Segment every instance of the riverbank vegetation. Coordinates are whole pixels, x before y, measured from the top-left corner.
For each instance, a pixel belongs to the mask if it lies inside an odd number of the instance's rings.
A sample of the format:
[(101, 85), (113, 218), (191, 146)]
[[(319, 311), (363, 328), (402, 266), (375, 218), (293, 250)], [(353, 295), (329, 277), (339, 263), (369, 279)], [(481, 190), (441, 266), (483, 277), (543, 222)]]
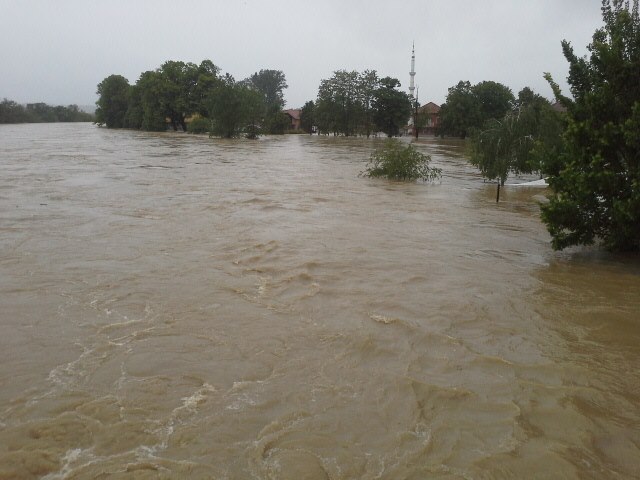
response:
[(127, 79), (119, 75), (111, 75), (98, 84), (97, 91), (99, 98), (97, 102), (96, 123), (111, 128), (129, 128), (150, 131), (163, 131), (168, 129), (188, 131), (190, 122), (195, 121), (196, 131), (229, 138), (243, 135), (254, 138), (260, 132), (275, 134), (284, 133), (290, 125), (288, 117), (283, 113), (284, 102), (283, 91), (287, 86), (284, 72), (277, 70), (262, 70), (241, 81), (237, 81), (229, 74), (221, 75), (219, 68), (209, 60), (204, 60), (199, 65), (177, 61), (168, 61), (156, 70), (143, 72), (134, 85), (130, 85)]
[(0, 124), (21, 123), (42, 123), (65, 122), (92, 122), (95, 117), (91, 114), (80, 110), (77, 105), (59, 106), (51, 106), (44, 103), (31, 103), (24, 105), (18, 104), (17, 102), (4, 98), (0, 104)]
[(569, 64), (568, 82), (571, 92), (571, 98), (562, 93), (550, 74), (544, 74), (558, 100), (554, 106), (528, 89), (523, 89), (515, 101), (503, 95), (502, 114), (499, 109), (478, 127), (477, 107), (473, 107), (473, 88), (462, 82), (450, 91), (444, 108), (443, 132), (471, 133), (470, 160), (489, 179), (497, 179), (502, 185), (509, 173), (537, 173), (548, 178), (552, 191), (549, 203), (541, 206), (541, 216), (552, 237), (552, 244), (555, 249), (599, 243), (611, 251), (640, 251), (640, 26), (639, 1), (602, 0), (603, 26), (596, 31), (588, 48), (589, 56), (577, 57), (569, 41), (562, 41), (562, 51)]
[(588, 57), (577, 57), (568, 41), (562, 41), (563, 53), (569, 64), (568, 80), (573, 98), (565, 97), (551, 77), (547, 76), (557, 98), (567, 110), (567, 126), (563, 138), (563, 150), (548, 178), (553, 191), (549, 204), (542, 206), (542, 218), (552, 235), (554, 248), (561, 249), (572, 245), (591, 244), (598, 240), (608, 249), (618, 251), (640, 250), (640, 28), (639, 1), (634, 0), (631, 8), (628, 1), (616, 0), (603, 0), (602, 10), (604, 25), (594, 33)]

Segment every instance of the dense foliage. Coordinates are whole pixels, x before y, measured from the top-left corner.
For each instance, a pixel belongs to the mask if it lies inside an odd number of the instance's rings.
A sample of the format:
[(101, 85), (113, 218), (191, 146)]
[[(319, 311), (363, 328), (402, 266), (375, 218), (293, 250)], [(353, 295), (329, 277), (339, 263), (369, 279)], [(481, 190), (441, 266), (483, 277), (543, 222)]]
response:
[(550, 167), (562, 149), (561, 136), (564, 126), (562, 114), (554, 109), (547, 100), (526, 87), (519, 93), (518, 100), (508, 112), (500, 119), (492, 118), (486, 121), (481, 129), (474, 131), (470, 144), (470, 162), (478, 168), (484, 177), (490, 180), (496, 179), (503, 185), (509, 173), (529, 173), (546, 171), (545, 166)]
[(315, 123), (321, 133), (330, 133), (348, 136), (361, 134), (368, 136), (380, 130), (390, 136), (397, 135), (401, 127), (406, 125), (411, 113), (411, 103), (408, 95), (399, 90), (400, 82), (396, 79), (389, 77), (380, 79), (375, 71), (368, 70), (363, 72), (338, 70), (331, 78), (322, 80), (320, 84), (314, 110)]
[(433, 181), (441, 177), (441, 170), (430, 166), (430, 157), (418, 151), (410, 144), (406, 144), (396, 139), (388, 139), (382, 148), (376, 149), (372, 154), (365, 170), (362, 175), (370, 177), (383, 177), (394, 180), (415, 180), (420, 179), (426, 181)]
[(200, 132), (206, 127), (212, 134), (228, 137), (243, 135), (254, 138), (263, 130), (269, 133), (282, 133), (288, 126), (288, 121), (282, 110), (284, 104), (283, 89), (287, 88), (284, 72), (276, 70), (260, 70), (239, 83), (229, 74), (222, 76), (219, 68), (209, 60), (204, 60), (199, 65), (177, 61), (168, 61), (155, 70), (143, 72), (134, 85), (129, 85), (128, 80), (119, 75), (112, 75), (104, 79), (98, 86), (99, 98), (97, 102), (96, 123), (112, 128), (130, 128), (151, 131), (164, 131), (169, 127), (175, 130), (187, 131), (191, 119), (200, 119), (194, 126)]
[(202, 117), (198, 116), (193, 118), (190, 123), (188, 132), (194, 134), (200, 134), (209, 133), (211, 130), (211, 121)]
[(235, 137), (244, 133), (248, 138), (255, 138), (259, 132), (259, 123), (264, 111), (264, 105), (261, 93), (242, 82), (236, 82), (228, 73), (221, 81), (209, 99), (208, 110), (212, 123), (211, 134), (227, 138)]
[(464, 138), (483, 126), (487, 121), (492, 119), (497, 120), (502, 118), (513, 106), (515, 99), (510, 89), (502, 84), (491, 81), (484, 81), (472, 86), (469, 81), (460, 81), (457, 85), (449, 88), (445, 104), (441, 105), (439, 135), (457, 136)]
[(578, 58), (567, 40), (562, 43), (563, 53), (569, 63), (569, 83), (574, 100), (563, 96), (551, 77), (547, 76), (557, 96), (567, 109), (567, 128), (564, 138), (565, 150), (556, 168), (557, 172), (549, 177), (549, 181), (554, 193), (549, 204), (542, 207), (542, 218), (552, 235), (554, 248), (561, 249), (572, 245), (591, 244), (598, 240), (611, 250), (640, 250), (640, 20), (638, 12), (638, 0), (634, 0), (632, 8), (623, 0), (603, 0), (602, 7), (604, 26), (596, 31), (588, 48), (590, 57)]
[(127, 112), (128, 104), (128, 98), (130, 86), (128, 80), (120, 75), (111, 75), (98, 84), (97, 91), (99, 98), (96, 104), (96, 123), (101, 125), (104, 124), (109, 128), (122, 128), (125, 124), (125, 116)]
[(93, 115), (80, 110), (77, 105), (61, 106), (51, 106), (44, 103), (34, 103), (23, 105), (11, 100), (4, 98), (0, 104), (0, 124), (17, 123), (33, 123), (56, 122), (90, 122), (94, 120)]
[(373, 115), (374, 123), (378, 130), (382, 131), (390, 137), (398, 135), (401, 127), (406, 125), (411, 113), (412, 108), (410, 97), (405, 93), (399, 90), (400, 82), (396, 79), (389, 77), (381, 79), (378, 87), (374, 92), (372, 103)]
[(305, 132), (310, 134), (313, 132), (313, 128), (315, 124), (315, 105), (313, 101), (309, 101), (302, 107), (300, 115), (301, 127)]

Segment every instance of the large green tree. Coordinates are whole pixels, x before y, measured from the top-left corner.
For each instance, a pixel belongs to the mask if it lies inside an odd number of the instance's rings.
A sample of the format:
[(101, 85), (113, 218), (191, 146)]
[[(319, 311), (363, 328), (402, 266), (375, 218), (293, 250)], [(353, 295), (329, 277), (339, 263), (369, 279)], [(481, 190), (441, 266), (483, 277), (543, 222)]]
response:
[(496, 179), (503, 185), (509, 174), (543, 172), (544, 164), (557, 155), (561, 146), (561, 136), (563, 129), (563, 121), (560, 113), (554, 110), (548, 101), (527, 87), (520, 92), (518, 100), (511, 110), (498, 119), (491, 118), (485, 122), (482, 128), (473, 133), (470, 144), (470, 162), (478, 168), (484, 177), (490, 180)]
[(247, 86), (259, 93), (262, 97), (264, 107), (264, 115), (262, 119), (262, 127), (265, 132), (272, 134), (283, 134), (289, 126), (288, 118), (284, 114), (282, 110), (285, 104), (284, 95), (284, 89), (288, 88), (285, 75), (282, 71), (271, 69), (261, 69), (260, 71), (253, 74), (242, 82)]
[(264, 106), (263, 97), (259, 92), (242, 82), (236, 82), (231, 75), (227, 74), (209, 97), (208, 111), (212, 120), (212, 134), (226, 138), (236, 137), (244, 134), (253, 138), (256, 134), (257, 119), (262, 115)]
[(315, 105), (313, 101), (307, 101), (304, 105), (301, 110), (300, 117), (301, 127), (305, 132), (310, 134), (313, 132), (313, 128), (315, 124)]
[(386, 77), (379, 81), (379, 86), (375, 91), (372, 103), (373, 109), (373, 118), (377, 129), (387, 134), (388, 138), (399, 134), (400, 128), (406, 125), (411, 113), (412, 107), (409, 95), (399, 90), (400, 83), (396, 78)]
[(469, 81), (461, 81), (456, 85), (449, 88), (445, 104), (441, 106), (439, 133), (442, 135), (448, 135), (457, 136), (464, 138), (469, 134), (471, 129), (481, 124), (481, 119), (479, 107), (477, 100), (473, 94), (472, 87)]
[(502, 84), (491, 81), (484, 81), (472, 86), (469, 81), (461, 81), (456, 85), (449, 88), (445, 104), (443, 104), (440, 113), (440, 134), (456, 136), (464, 138), (471, 134), (477, 129), (481, 128), (485, 122), (492, 119), (497, 120), (501, 119), (512, 107), (515, 99), (510, 89)]
[(125, 126), (124, 121), (128, 106), (128, 94), (130, 86), (128, 80), (120, 75), (110, 75), (98, 84), (97, 91), (99, 98), (96, 103), (96, 123), (105, 125), (109, 128), (121, 128)]
[(374, 117), (374, 101), (376, 92), (380, 85), (380, 80), (375, 70), (366, 70), (359, 75), (357, 88), (362, 110), (362, 132), (369, 138), (375, 126)]
[(326, 133), (342, 134), (348, 136), (356, 134), (361, 124), (363, 109), (359, 91), (359, 73), (354, 71), (337, 70), (330, 79), (322, 79), (318, 92), (316, 104), (316, 119), (317, 125), (321, 132)]
[(138, 90), (135, 94), (139, 94), (141, 110), (141, 124), (140, 128), (147, 131), (163, 131), (167, 129), (167, 119), (170, 114), (167, 97), (169, 96), (166, 91), (168, 86), (167, 82), (163, 78), (159, 71), (148, 71), (142, 73), (136, 84)]
[(480, 116), (483, 122), (489, 119), (498, 119), (503, 117), (506, 113), (510, 111), (513, 106), (515, 99), (511, 90), (504, 85), (493, 81), (482, 81), (472, 87), (472, 91), (478, 103)]
[(288, 86), (286, 82), (285, 74), (281, 70), (265, 69), (261, 69), (260, 71), (253, 74), (245, 81), (264, 96), (264, 102), (268, 110), (275, 109), (281, 111), (285, 104), (284, 97), (284, 91)]
[(569, 64), (569, 83), (574, 100), (564, 97), (551, 77), (547, 76), (557, 96), (566, 107), (568, 125), (565, 136), (565, 151), (559, 171), (548, 179), (554, 192), (549, 204), (542, 207), (542, 218), (551, 233), (554, 248), (561, 249), (572, 245), (589, 244), (599, 241), (607, 248), (613, 250), (640, 250), (640, 19), (638, 13), (638, 0), (634, 0), (632, 8), (624, 0), (602, 0), (603, 26), (594, 33), (588, 57), (577, 57), (568, 41), (562, 41), (563, 53)]

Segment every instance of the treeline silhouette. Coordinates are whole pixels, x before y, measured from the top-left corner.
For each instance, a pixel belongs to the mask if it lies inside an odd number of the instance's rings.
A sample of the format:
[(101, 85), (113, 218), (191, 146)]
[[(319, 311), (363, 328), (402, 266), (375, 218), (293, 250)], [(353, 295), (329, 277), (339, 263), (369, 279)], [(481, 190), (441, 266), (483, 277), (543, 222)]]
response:
[(33, 103), (22, 105), (14, 101), (4, 98), (0, 104), (0, 124), (17, 123), (43, 123), (66, 122), (92, 122), (94, 119), (94, 115), (81, 111), (77, 105), (61, 106), (51, 106), (45, 103)]

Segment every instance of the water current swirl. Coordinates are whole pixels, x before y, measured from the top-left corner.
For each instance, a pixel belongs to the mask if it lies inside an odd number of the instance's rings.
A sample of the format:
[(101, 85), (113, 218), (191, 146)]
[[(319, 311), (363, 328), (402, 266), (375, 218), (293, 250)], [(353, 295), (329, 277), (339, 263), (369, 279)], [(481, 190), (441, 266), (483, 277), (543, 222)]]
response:
[(505, 187), (496, 206), (494, 189), (467, 164), (461, 143), (427, 138), (415, 143), (444, 172), (440, 184), (402, 183), (358, 177), (372, 149), (384, 140), (304, 136), (269, 137), (254, 141), (101, 129), (88, 124), (0, 126), (0, 479), (180, 478), (259, 479), (350, 479), (637, 478), (640, 471), (640, 264), (637, 257), (612, 256), (590, 248), (554, 253), (538, 216), (541, 189)]

